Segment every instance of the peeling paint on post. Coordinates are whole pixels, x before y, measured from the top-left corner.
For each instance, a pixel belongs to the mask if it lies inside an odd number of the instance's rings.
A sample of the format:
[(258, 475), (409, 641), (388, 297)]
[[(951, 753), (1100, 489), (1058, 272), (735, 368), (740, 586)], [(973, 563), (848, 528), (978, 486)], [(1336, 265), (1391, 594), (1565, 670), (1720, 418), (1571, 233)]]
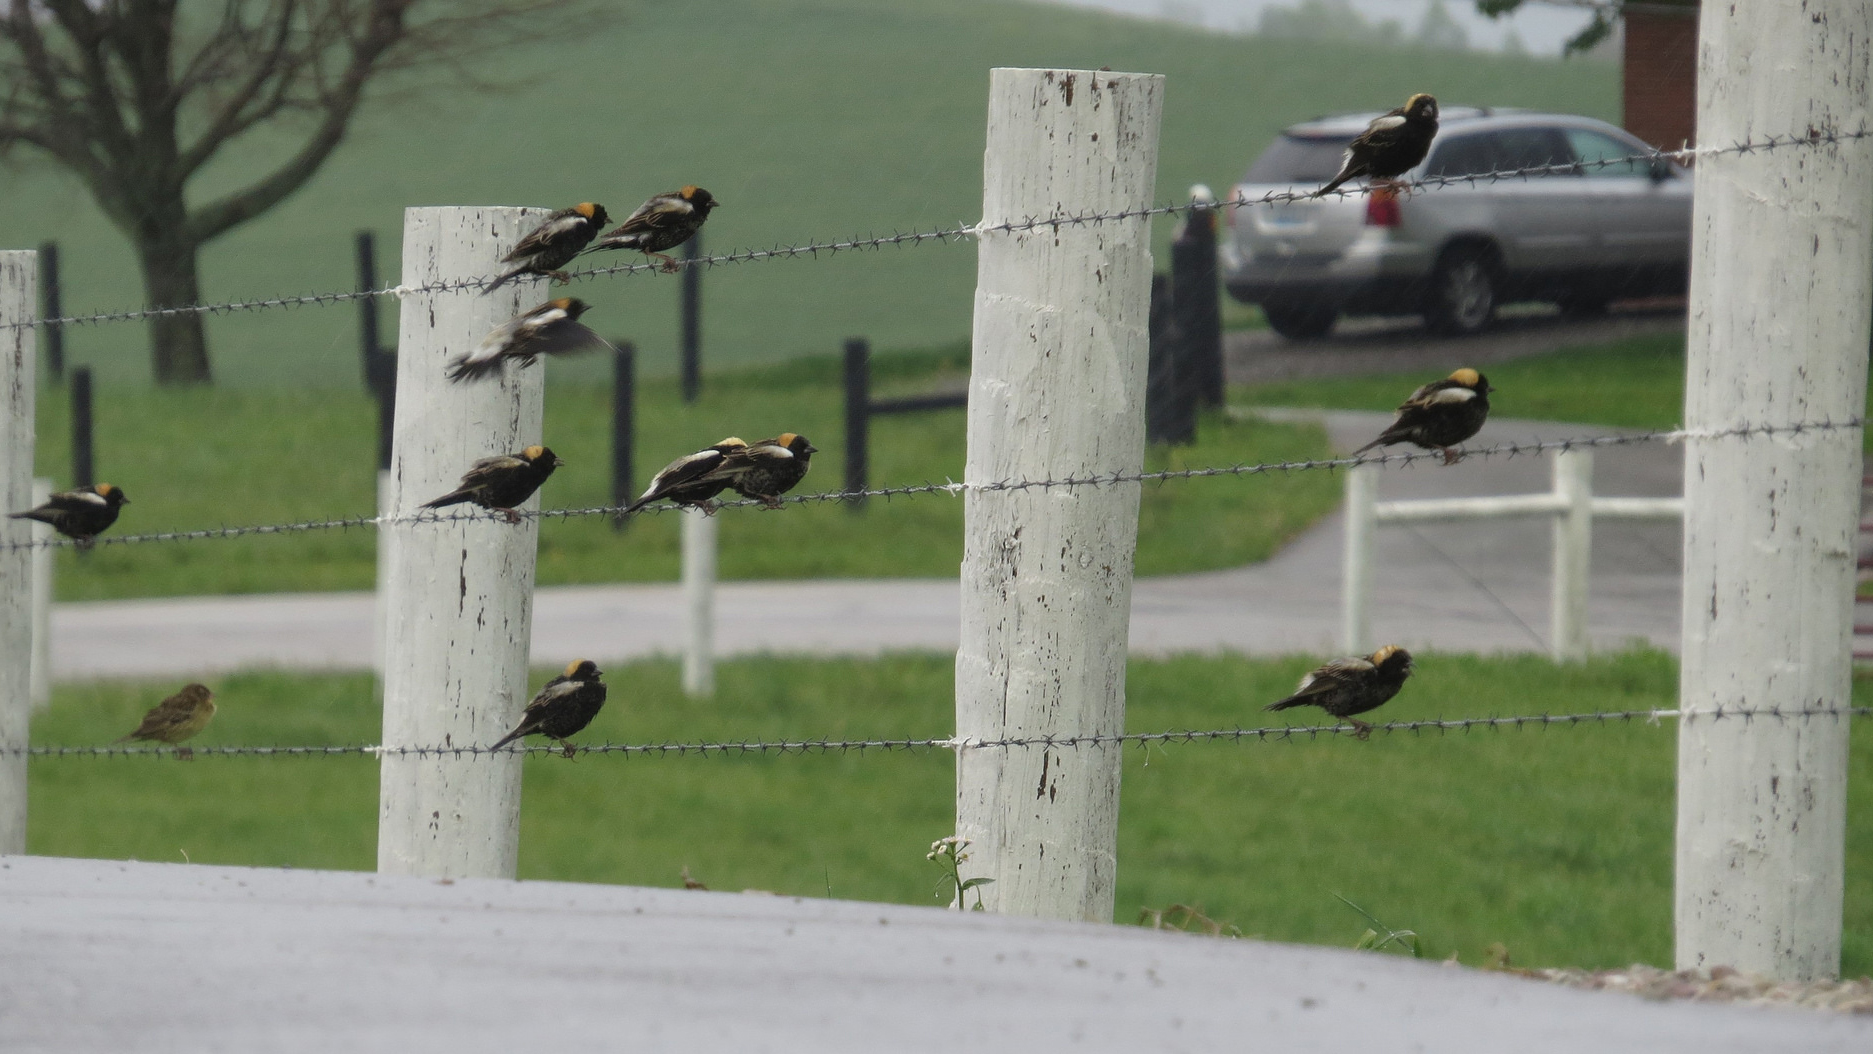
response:
[[(526, 700), (538, 520), (529, 518), (513, 526), (490, 514), (465, 520), (389, 525), (383, 571), (385, 596), (384, 743), (390, 746), (488, 746), (513, 726)], [(501, 379), (455, 384), (444, 378), (445, 360), (476, 345), (490, 329), (547, 297), (537, 282), (520, 282), (484, 296), (479, 289), (409, 295), (402, 302), (389, 508), (396, 515), (414, 514), (423, 502), (448, 492), (476, 458), (516, 451), (542, 440), (544, 364), (506, 371)], [(517, 754), (422, 757), (385, 755), (381, 760), (379, 872), (446, 877), (515, 877), (521, 761)], [(438, 207), (406, 209), (402, 284), (415, 286), (495, 274), (500, 257), (548, 213), (542, 209)], [(536, 494), (524, 508), (538, 508)]]
[[(1846, 429), (1687, 441), (1675, 912), (1676, 958), (1679, 967), (1726, 965), (1791, 980), (1836, 975), (1841, 945), (1848, 718), (1719, 718), (1716, 709), (1849, 707), (1850, 654), (1862, 433)], [(1685, 423), (1692, 430), (1856, 418), (1864, 413), (1873, 252), (1873, 139), (1703, 158), (1697, 164)], [(1698, 143), (1714, 145), (1805, 132), (1851, 132), (1871, 127), (1868, 41), (1873, 38), (1873, 7), (1860, 0), (1735, 0), (1702, 6), (1700, 33)]]
[[(32, 620), (32, 550), (27, 548), (0, 549), (0, 752), (0, 844), (0, 855), (25, 852), (27, 821), (27, 747), (31, 712)], [(23, 546), (34, 538), (33, 521), (5, 518), (3, 514), (31, 508), (35, 443), (36, 329), (28, 324), (0, 328), (0, 543)], [(38, 253), (31, 251), (0, 251), (0, 323), (24, 323), (37, 318)]]
[[(982, 234), (974, 322), (966, 479), (976, 483), (1137, 473), (1142, 467), (1151, 260), (1147, 219)], [(1139, 485), (966, 492), (961, 643), (955, 667), (958, 739), (1120, 733), (1124, 723), (1124, 691)], [(958, 749), (957, 834), (974, 842), (965, 875), (994, 878), (978, 889), (988, 910), (1031, 916), (1110, 921), (1113, 908), (1121, 748), (1112, 745), (1057, 749)], [(1147, 208), (1152, 202), (1164, 79), (1155, 75), (1084, 71), (997, 69), (992, 72), (985, 167), (983, 224)]]

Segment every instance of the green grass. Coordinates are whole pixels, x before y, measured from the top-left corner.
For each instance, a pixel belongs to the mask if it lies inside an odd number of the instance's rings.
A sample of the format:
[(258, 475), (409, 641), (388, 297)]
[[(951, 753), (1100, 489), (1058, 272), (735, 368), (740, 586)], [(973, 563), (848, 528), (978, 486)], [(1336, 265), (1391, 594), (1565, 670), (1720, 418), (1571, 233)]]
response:
[[(512, 82), (497, 95), (447, 90), (419, 102), (372, 104), (327, 166), (295, 198), (207, 249), (202, 265), (206, 296), (221, 299), (354, 288), (351, 235), (363, 227), (380, 233), (380, 273), (395, 281), (403, 209), (408, 205), (506, 203), (557, 207), (594, 198), (620, 216), (650, 194), (694, 181), (726, 202), (707, 227), (707, 247), (721, 250), (952, 225), (978, 217), (988, 70), (994, 66), (1102, 66), (1167, 75), (1156, 198), (1179, 200), (1196, 181), (1226, 189), (1282, 126), (1323, 113), (1383, 109), (1422, 89), (1452, 104), (1546, 107), (1617, 120), (1620, 74), (1608, 63), (1231, 36), (1045, 4), (989, 0), (697, 0), (680, 4), (620, 4), (616, 22), (588, 22), (547, 46), (516, 48), (477, 61), (476, 74)], [(718, 268), (705, 279), (709, 362), (750, 362), (835, 350), (844, 336), (866, 334), (880, 347), (927, 347), (968, 333), (976, 254), (966, 243)], [(144, 301), (130, 250), (75, 179), (41, 161), (0, 168), (0, 246), (29, 247), (56, 238), (63, 251), (68, 311), (134, 307)], [(356, 386), (355, 311), (345, 307), (230, 315), (209, 320), (218, 377), (229, 385)], [(676, 282), (643, 275), (580, 285), (602, 332), (637, 339), (649, 368), (668, 371), (674, 360)], [(70, 358), (116, 380), (148, 379), (142, 326), (115, 324), (70, 331)], [(247, 178), (287, 144), (266, 132), (208, 169), (191, 193), (203, 201)], [(1160, 252), (1172, 224), (1157, 223)]]
[[(1595, 966), (1670, 962), (1674, 727), (1639, 723), (1530, 731), (1185, 745), (1126, 751), (1116, 916), (1183, 903), (1266, 938), (1350, 946), (1367, 924), (1333, 897), (1342, 894), (1394, 927), (1418, 931), (1429, 955), (1480, 963), (1490, 943), (1504, 942), (1518, 964)], [(713, 888), (929, 904), (939, 875), (923, 857), (930, 841), (952, 829), (953, 760), (940, 752), (743, 758), (531, 757), (526, 764), (520, 871), (527, 878), (674, 886), (683, 867)], [(41, 854), (350, 869), (374, 867), (376, 764), (366, 759), (199, 758), (195, 761), (34, 759), (28, 850)], [(583, 740), (642, 742), (813, 736), (938, 736), (953, 727), (952, 660), (934, 655), (864, 661), (757, 659), (722, 663), (713, 702), (685, 702), (673, 662), (622, 664), (608, 674), (620, 689)], [(1382, 714), (1387, 719), (1672, 706), (1676, 663), (1660, 653), (1627, 652), (1560, 669), (1543, 659), (1421, 656), (1418, 676)], [(218, 681), (222, 711), (199, 745), (375, 742), (380, 724), (369, 677), (245, 674)], [(1313, 660), (1191, 657), (1130, 664), (1128, 728), (1136, 731), (1260, 724), (1259, 704), (1280, 695)], [(1873, 972), (1873, 739), (1859, 734), (1851, 750), (1844, 970)], [(96, 744), (118, 736), (172, 684), (62, 685), (33, 730), (37, 744)], [(1856, 700), (1873, 699), (1873, 684), (1858, 682)]]
[[(123, 486), (132, 501), (112, 533), (126, 534), (372, 514), (375, 408), (362, 394), (331, 390), (292, 391), (232, 388), (166, 391), (125, 384), (104, 387), (98, 396), (96, 455), (100, 478)], [(961, 500), (932, 494), (874, 502), (861, 516), (834, 504), (792, 505), (775, 514), (745, 508), (722, 513), (720, 572), (726, 578), (953, 576), (961, 559)], [(83, 557), (62, 551), (56, 585), (61, 599), (371, 588), (375, 573), (375, 536), (363, 529), (171, 544), (103, 546)], [(810, 436), (822, 449), (800, 493), (843, 488), (843, 414), (836, 360), (822, 357), (717, 372), (693, 407), (682, 403), (672, 380), (652, 380), (639, 385), (638, 476), (640, 482), (669, 460), (729, 433), (752, 440), (790, 430)], [(1157, 574), (1236, 566), (1263, 559), (1334, 505), (1338, 490), (1325, 473), (1287, 477), (1203, 479), (1145, 488), (1141, 510), (1138, 573)], [(541, 584), (674, 580), (680, 561), (677, 516), (641, 516), (622, 534), (598, 517), (543, 523), (538, 565)], [(548, 388), (545, 442), (569, 462), (542, 490), (547, 508), (609, 505), (609, 387), (558, 382)], [(872, 485), (961, 479), (964, 465), (964, 412), (948, 410), (876, 419), (872, 431)], [(1235, 421), (1208, 414), (1194, 446), (1148, 452), (1148, 467), (1159, 468), (1324, 456), (1329, 449), (1319, 428)], [(957, 349), (878, 357), (873, 389), (886, 396), (964, 384), (968, 352)], [(41, 475), (67, 479), (69, 430), (64, 400), (40, 399), (38, 463)]]

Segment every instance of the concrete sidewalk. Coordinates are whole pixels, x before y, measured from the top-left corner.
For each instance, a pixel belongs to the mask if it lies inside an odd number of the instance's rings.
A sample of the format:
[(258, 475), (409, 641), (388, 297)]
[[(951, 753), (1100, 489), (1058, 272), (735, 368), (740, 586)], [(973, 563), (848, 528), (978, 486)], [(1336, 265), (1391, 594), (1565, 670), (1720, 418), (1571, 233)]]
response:
[[(368, 670), (372, 664), (373, 597), (365, 592), (144, 600), (57, 605), (54, 614), (53, 675), (60, 679), (145, 676), (177, 679), (258, 667), (310, 670)], [(1375, 543), (1374, 628), (1379, 639), (1418, 649), (1475, 652), (1546, 650), (1550, 524), (1531, 519), (1382, 528)], [(1341, 520), (1337, 512), (1314, 526), (1265, 564), (1218, 572), (1140, 579), (1134, 588), (1131, 639), (1134, 654), (1228, 651), (1250, 654), (1331, 653), (1338, 650)], [(952, 650), (958, 645), (960, 600), (957, 580), (865, 580), (724, 582), (717, 597), (719, 655), (769, 651), (818, 655), (873, 655), (892, 650)], [(582, 656), (605, 662), (681, 652), (681, 596), (675, 584), (550, 587), (537, 591), (533, 653), (536, 664), (557, 666)], [(1679, 527), (1675, 524), (1603, 521), (1595, 529), (1590, 623), (1595, 647), (1612, 648), (1636, 639), (1674, 650), (1678, 642)], [(1549, 458), (1474, 459), (1449, 468), (1425, 461), (1383, 473), (1381, 499), (1518, 493), (1549, 488)], [(1646, 497), (1680, 493), (1681, 449), (1651, 443), (1596, 451), (1594, 487), (1597, 494)], [(1472, 444), (1599, 434), (1605, 428), (1493, 420)], [(1381, 430), (1389, 414), (1320, 413), (1337, 449), (1352, 449)], [(1253, 477), (1191, 481), (1180, 486), (1257, 487)]]

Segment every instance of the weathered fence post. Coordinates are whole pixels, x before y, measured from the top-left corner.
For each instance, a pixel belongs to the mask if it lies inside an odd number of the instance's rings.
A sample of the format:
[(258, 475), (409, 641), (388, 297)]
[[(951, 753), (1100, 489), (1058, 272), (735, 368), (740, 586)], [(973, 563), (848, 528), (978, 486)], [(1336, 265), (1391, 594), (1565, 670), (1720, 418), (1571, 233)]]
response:
[[(1200, 208), (1186, 212), (1170, 245), (1173, 303), (1182, 352), (1181, 363), (1188, 399), (1214, 408), (1224, 404), (1225, 390), (1217, 251), (1217, 214), (1213, 208)], [(1199, 184), (1189, 188), (1192, 204), (1215, 205), (1215, 196), (1207, 186)]]
[[(511, 728), (526, 700), (538, 521), (530, 517), (515, 525), (462, 506), (447, 512), (464, 520), (392, 523), (379, 528), (389, 533), (383, 742), (386, 747), (486, 747)], [(412, 517), (421, 503), (451, 490), (473, 460), (541, 441), (545, 365), (507, 370), (500, 380), (452, 383), (444, 377), (445, 360), (476, 345), (490, 329), (521, 311), (524, 286), (509, 286), (486, 295), (478, 288), (408, 294), (402, 301), (392, 473), (392, 514)], [(378, 867), (382, 872), (436, 876), (513, 877), (516, 870), (521, 759), (518, 754), (400, 754), (387, 750), (381, 759)], [(402, 283), (413, 287), (493, 275), (500, 257), (547, 214), (547, 209), (434, 207), (405, 210)]]
[(1345, 474), (1342, 579), (1342, 644), (1348, 654), (1364, 655), (1372, 650), (1370, 611), (1371, 577), (1371, 552), (1376, 515), (1376, 494), (1380, 465), (1362, 464), (1349, 468)]
[(681, 274), (681, 382), (684, 403), (694, 403), (699, 396), (701, 385), (701, 286), (702, 268), (693, 263), (702, 255), (702, 234), (698, 232), (685, 243), (683, 257), (686, 262)]
[(71, 381), (72, 476), (71, 485), (76, 488), (95, 484), (94, 433), (92, 374), (89, 367), (81, 367), (73, 370)]
[(1148, 318), (1149, 345), (1146, 388), (1146, 440), (1152, 444), (1187, 445), (1194, 442), (1196, 434), (1195, 391), (1189, 369), (1189, 347), (1180, 328), (1175, 278), (1158, 272), (1151, 277)]
[[(30, 678), (30, 692), (33, 711), (41, 710), (49, 706), (51, 690), (50, 641), (50, 616), (54, 590), (55, 550), (47, 544), (56, 535), (49, 525), (33, 521), (32, 537), (40, 546), (32, 550), (32, 597), (31, 601), (32, 643)], [(36, 478), (33, 482), (31, 504), (36, 507), (48, 499), (54, 488), (50, 479)]]
[(864, 338), (851, 338), (845, 341), (843, 358), (845, 442), (844, 489), (855, 496), (849, 499), (849, 507), (855, 512), (863, 511), (866, 500), (862, 492), (868, 489), (870, 394), (869, 345)]
[[(39, 250), (41, 318), (57, 318), (63, 316), (58, 243), (49, 241), (40, 245)], [(61, 324), (49, 323), (41, 326), (43, 355), (49, 379), (55, 384), (63, 384), (65, 367), (63, 329)]]
[(1557, 663), (1585, 659), (1588, 649), (1587, 628), (1593, 509), (1592, 482), (1593, 454), (1589, 449), (1556, 451), (1553, 464), (1553, 492), (1565, 507), (1555, 518), (1552, 527), (1552, 567), (1550, 637), (1551, 655)]
[[(618, 508), (627, 505), (636, 497), (634, 482), (635, 402), (635, 345), (627, 340), (615, 341), (611, 442), (611, 503)], [(621, 531), (629, 524), (629, 517), (619, 514), (611, 517), (613, 529)]]
[[(26, 847), (27, 813), (27, 755), (31, 710), (31, 672), (33, 644), (31, 567), (34, 550), (25, 546), (33, 539), (32, 521), (0, 517), (0, 563), (0, 855), (24, 853)], [(0, 251), (0, 513), (29, 509), (33, 493), (36, 333), (31, 323), (37, 318), (36, 287), (38, 260), (34, 251)]]
[(718, 535), (716, 518), (694, 508), (681, 511), (681, 577), (686, 616), (686, 631), (682, 681), (684, 692), (693, 699), (711, 697), (714, 689), (714, 596), (716, 576)]
[[(383, 348), (380, 337), (378, 298), (366, 297), (359, 300), (361, 367), (365, 384), (377, 404), (378, 467), (382, 472), (390, 467), (394, 416), (396, 371), (395, 355)], [(359, 292), (378, 289), (373, 231), (358, 231), (355, 238)]]
[[(1789, 980), (1837, 974), (1842, 928), (1848, 716), (1772, 716), (1764, 710), (1845, 710), (1850, 704), (1850, 655), (1862, 429), (1846, 428), (1759, 435), (1696, 435), (1744, 426), (1848, 421), (1863, 416), (1873, 287), (1873, 139), (1701, 157), (1696, 164), (1686, 402), (1685, 522), (1675, 907), (1676, 961), (1680, 967), (1725, 965)], [(1816, 138), (1873, 129), (1873, 7), (1862, 0), (1735, 0), (1702, 5), (1697, 141), (1714, 146), (1790, 135)], [(1741, 707), (1757, 711), (1753, 717), (1721, 716)]]
[(1031, 916), (1110, 921), (1113, 910), (1121, 747), (1113, 742), (1011, 748), (968, 744), (1006, 738), (1107, 736), (1121, 734), (1139, 483), (984, 489), (996, 483), (1134, 474), (1142, 469), (1149, 285), (1152, 271), (1149, 223), (1142, 217), (995, 231), (995, 225), (1147, 208), (1152, 200), (1164, 80), (1155, 74), (998, 68), (991, 73), (968, 419), (961, 637), (956, 663), (957, 834), (974, 842), (972, 872), (995, 879), (979, 889), (989, 910)]

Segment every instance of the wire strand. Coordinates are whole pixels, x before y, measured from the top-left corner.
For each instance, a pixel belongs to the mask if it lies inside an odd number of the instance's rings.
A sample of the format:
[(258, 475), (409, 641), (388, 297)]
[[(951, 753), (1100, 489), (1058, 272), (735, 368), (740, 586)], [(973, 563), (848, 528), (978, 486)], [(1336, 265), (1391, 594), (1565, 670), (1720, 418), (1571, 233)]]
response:
[[(998, 749), (1071, 749), (1117, 745), (1213, 742), (1288, 742), (1336, 737), (1463, 732), (1531, 728), (1572, 727), (1641, 721), (1654, 725), (1666, 719), (1691, 720), (1862, 718), (1873, 716), (1873, 706), (1782, 708), (1721, 707), (1690, 712), (1669, 708), (1399, 721), (1369, 724), (1363, 729), (1351, 724), (1289, 725), (1201, 730), (1173, 730), (1145, 733), (1021, 736), (989, 739), (956, 737), (840, 739), (824, 738), (571, 745), (575, 754), (666, 757), (702, 757)], [(565, 754), (562, 746), (514, 744), (495, 749), (476, 746), (398, 746), (370, 745), (145, 747), (105, 746), (37, 746), (0, 749), (0, 756), (27, 756), (37, 758), (174, 757), (186, 752), (191, 756), (224, 757), (339, 757), (458, 758), (518, 754)]]
[[(844, 252), (880, 250), (886, 247), (961, 241), (993, 233), (1023, 233), (1195, 212), (1268, 206), (1316, 199), (1314, 191), (1284, 191), (1220, 202), (1183, 202), (1115, 212), (1027, 217), (1017, 221), (965, 223), (931, 230), (907, 231), (744, 250), (676, 261), (677, 270), (786, 259), (829, 257)], [(1677, 150), (1653, 150), (1621, 156), (1459, 175), (1426, 175), (1405, 185), (1411, 190), (1432, 190), (1558, 175), (1577, 175), (1593, 170), (1666, 161), (1684, 163), (1708, 157), (1765, 153), (1792, 148), (1814, 148), (1867, 138), (1873, 132), (1863, 128), (1850, 132), (1809, 129), (1803, 133), (1737, 141), (1727, 146), (1690, 146)], [(98, 324), (188, 315), (216, 315), (289, 308), (327, 306), (369, 299), (480, 291), (497, 277), (493, 275), (408, 286), (270, 297), (212, 303), (143, 308), (0, 322), (0, 329)], [(665, 272), (662, 264), (639, 262), (569, 272), (573, 280)], [(1333, 197), (1370, 195), (1371, 186), (1334, 190)]]
[[(935, 494), (991, 493), (1072, 487), (1100, 487), (1134, 483), (1182, 481), (1203, 478), (1347, 469), (1364, 465), (1401, 466), (1425, 460), (1443, 464), (1441, 451), (1415, 451), (1245, 464), (1041, 480), (1008, 480), (978, 483), (948, 481), (850, 491), (832, 491), (779, 497), (780, 505), (849, 502), (861, 497), (891, 498)], [(1675, 429), (1590, 436), (1559, 440), (1496, 444), (1465, 451), (1461, 457), (1484, 459), (1648, 443), (1800, 434), (1862, 428), (1865, 420), (1855, 417), (1840, 421), (1825, 420), (1779, 425), (1745, 425), (1719, 429)], [(338, 517), (267, 525), (233, 526), (95, 538), (92, 546), (106, 546), (227, 539), (241, 537), (497, 519), (499, 514), (470, 510), (444, 512), (426, 511), (403, 515)], [(625, 515), (627, 505), (516, 511), (522, 519), (562, 519)], [(24, 549), (77, 547), (78, 543), (66, 538), (44, 538), (0, 544), (0, 552)], [(714, 503), (716, 509), (771, 508), (765, 501), (750, 499)], [(674, 506), (652, 504), (629, 515), (679, 512)]]

